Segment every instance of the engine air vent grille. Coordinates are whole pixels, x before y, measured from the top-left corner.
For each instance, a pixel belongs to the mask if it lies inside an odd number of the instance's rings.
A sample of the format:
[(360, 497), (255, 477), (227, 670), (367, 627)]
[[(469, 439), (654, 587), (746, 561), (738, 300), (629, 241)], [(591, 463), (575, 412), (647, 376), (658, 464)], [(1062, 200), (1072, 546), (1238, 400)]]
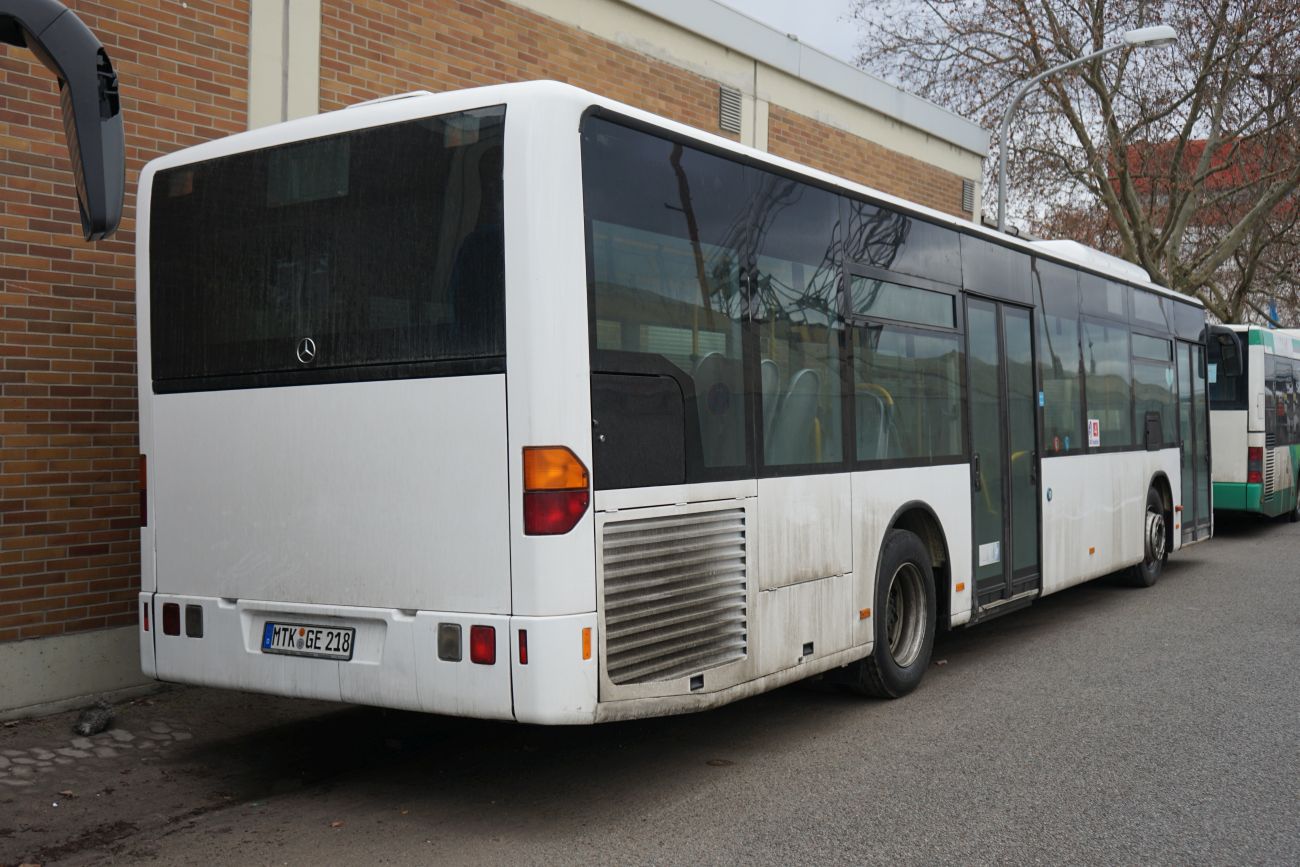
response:
[(1264, 499), (1271, 499), (1276, 489), (1276, 435), (1267, 433), (1264, 450), (1263, 485), (1262, 495)]
[(602, 537), (604, 604), (605, 667), (610, 681), (619, 685), (664, 681), (695, 674), (744, 658), (747, 651), (747, 542), (745, 510), (732, 509), (611, 522), (604, 526)]

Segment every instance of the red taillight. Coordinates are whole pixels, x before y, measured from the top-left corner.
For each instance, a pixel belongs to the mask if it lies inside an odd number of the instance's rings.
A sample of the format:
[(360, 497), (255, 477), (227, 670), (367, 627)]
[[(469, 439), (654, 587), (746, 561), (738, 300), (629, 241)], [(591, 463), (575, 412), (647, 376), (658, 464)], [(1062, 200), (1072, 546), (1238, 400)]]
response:
[(563, 446), (526, 447), (523, 454), (524, 484), (523, 506), (525, 535), (558, 535), (569, 532), (584, 515), (590, 503), (589, 475), (585, 466), (571, 450)]
[(473, 663), (487, 665), (495, 665), (496, 657), (495, 627), (476, 625), (471, 627), (470, 636), (470, 658)]
[(522, 666), (528, 664), (528, 657), (527, 634), (526, 630), (521, 629), (518, 634), (519, 636), (519, 661)]
[(175, 636), (180, 634), (180, 606), (176, 603), (165, 603), (163, 607), (163, 630), (166, 635)]
[(149, 630), (149, 603), (142, 603), (142, 623), (143, 631), (148, 632)]
[(147, 526), (147, 456), (142, 453), (139, 457), (139, 526), (143, 528)]
[(1262, 484), (1262, 479), (1263, 447), (1248, 447), (1248, 453), (1247, 476), (1247, 483), (1252, 484)]
[(529, 492), (524, 493), (524, 516), (525, 534), (530, 535), (556, 535), (565, 533), (572, 529), (584, 515), (589, 503), (589, 492), (583, 491)]

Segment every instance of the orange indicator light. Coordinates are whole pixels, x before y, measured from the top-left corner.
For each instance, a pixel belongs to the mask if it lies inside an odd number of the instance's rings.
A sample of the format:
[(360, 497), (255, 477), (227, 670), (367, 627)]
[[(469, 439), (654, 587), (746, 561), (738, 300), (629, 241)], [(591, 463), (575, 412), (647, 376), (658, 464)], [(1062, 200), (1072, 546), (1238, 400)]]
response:
[(591, 657), (592, 646), (591, 637), (592, 631), (590, 627), (582, 628), (582, 658), (588, 661)]
[(865, 620), (871, 617), (871, 608), (862, 608), (859, 613), (859, 620)]
[(1089, 555), (1091, 556), (1095, 554), (1095, 547), (1090, 547), (1089, 550)]
[(964, 582), (958, 582), (956, 585), (956, 591), (960, 593), (964, 591), (966, 586)]
[(550, 447), (527, 447), (523, 449), (524, 467), (524, 491), (548, 491), (582, 489), (588, 489), (589, 480), (586, 468), (571, 450), (562, 446)]

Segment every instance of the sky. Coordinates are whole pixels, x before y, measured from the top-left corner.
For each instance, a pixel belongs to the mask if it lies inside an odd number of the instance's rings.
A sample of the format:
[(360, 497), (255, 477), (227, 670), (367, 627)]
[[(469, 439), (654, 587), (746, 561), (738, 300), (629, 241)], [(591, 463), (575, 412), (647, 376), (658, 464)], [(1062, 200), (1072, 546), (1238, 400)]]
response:
[(857, 29), (847, 18), (853, 4), (852, 0), (718, 0), (723, 3), (784, 33), (792, 33), (805, 43), (850, 64), (856, 52)]

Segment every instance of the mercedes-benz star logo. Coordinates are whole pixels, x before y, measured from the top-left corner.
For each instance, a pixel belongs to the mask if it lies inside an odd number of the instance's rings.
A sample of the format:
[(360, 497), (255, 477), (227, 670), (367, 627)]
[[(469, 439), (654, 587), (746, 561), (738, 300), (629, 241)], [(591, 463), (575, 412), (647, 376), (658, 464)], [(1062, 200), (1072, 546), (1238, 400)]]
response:
[(297, 346), (296, 353), (298, 360), (305, 365), (312, 363), (317, 355), (317, 348), (314, 340), (308, 336), (300, 340)]

